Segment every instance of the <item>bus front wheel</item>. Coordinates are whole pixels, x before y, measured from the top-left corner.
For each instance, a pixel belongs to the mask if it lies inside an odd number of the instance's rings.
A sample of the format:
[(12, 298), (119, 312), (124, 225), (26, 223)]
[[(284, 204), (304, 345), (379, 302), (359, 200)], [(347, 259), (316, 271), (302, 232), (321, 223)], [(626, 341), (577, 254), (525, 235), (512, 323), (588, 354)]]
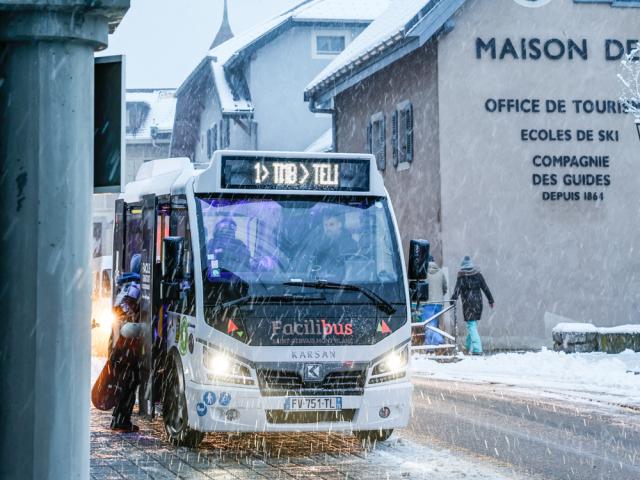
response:
[(163, 399), (163, 407), (162, 412), (165, 429), (168, 438), (171, 443), (177, 446), (184, 446), (194, 448), (198, 448), (204, 437), (204, 433), (189, 428), (187, 406), (185, 397), (181, 371), (178, 370), (178, 367), (173, 360), (165, 382), (165, 389)]
[(386, 441), (390, 437), (393, 432), (393, 429), (380, 429), (376, 430), (369, 430), (357, 431), (353, 433), (359, 440), (367, 445), (372, 445), (378, 442)]

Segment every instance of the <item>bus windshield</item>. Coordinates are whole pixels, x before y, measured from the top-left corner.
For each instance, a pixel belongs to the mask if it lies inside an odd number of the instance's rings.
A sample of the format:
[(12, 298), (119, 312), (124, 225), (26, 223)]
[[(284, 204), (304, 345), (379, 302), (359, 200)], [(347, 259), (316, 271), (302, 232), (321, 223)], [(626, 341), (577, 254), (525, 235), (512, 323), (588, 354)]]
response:
[[(201, 195), (197, 198), (204, 280), (205, 285), (236, 280), (255, 292), (260, 289), (269, 290), (269, 286), (298, 282), (316, 282), (321, 281), (361, 285), (399, 284), (401, 274), (398, 249), (386, 200), (381, 198), (273, 196), (263, 197), (226, 198)], [(216, 298), (216, 303), (225, 299)]]

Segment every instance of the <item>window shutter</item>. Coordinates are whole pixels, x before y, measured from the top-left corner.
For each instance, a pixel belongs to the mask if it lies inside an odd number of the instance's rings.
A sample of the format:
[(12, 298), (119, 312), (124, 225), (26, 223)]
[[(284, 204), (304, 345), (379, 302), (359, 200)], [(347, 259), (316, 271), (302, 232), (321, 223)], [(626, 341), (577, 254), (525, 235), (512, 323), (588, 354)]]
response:
[(218, 139), (217, 124), (213, 126), (212, 131), (212, 137), (213, 151), (215, 152), (218, 148)]
[(230, 121), (227, 117), (226, 119), (225, 117), (223, 127), (224, 125), (224, 147), (222, 148), (228, 148), (230, 145)]
[(380, 170), (384, 171), (386, 167), (386, 118), (384, 115), (380, 122), (380, 131), (379, 136), (380, 134), (379, 142), (380, 150), (379, 154), (380, 158)]
[(211, 129), (208, 129), (206, 133), (206, 146), (207, 158), (211, 159), (211, 142), (212, 140), (211, 135)]
[(372, 136), (372, 123), (373, 122), (369, 121), (367, 126), (366, 139), (366, 144), (365, 148), (369, 153), (373, 153)]
[(406, 158), (409, 163), (413, 160), (414, 147), (413, 144), (413, 109), (412, 104), (409, 104), (406, 113), (406, 137), (407, 153)]
[(393, 166), (397, 168), (398, 162), (398, 110), (394, 110), (392, 117), (392, 150)]

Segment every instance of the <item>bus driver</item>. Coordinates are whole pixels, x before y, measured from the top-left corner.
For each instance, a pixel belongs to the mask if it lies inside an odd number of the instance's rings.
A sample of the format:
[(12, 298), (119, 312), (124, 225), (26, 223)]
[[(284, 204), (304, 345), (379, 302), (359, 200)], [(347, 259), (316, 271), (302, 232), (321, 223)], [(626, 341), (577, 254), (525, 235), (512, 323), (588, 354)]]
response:
[(332, 273), (337, 277), (343, 278), (345, 271), (345, 261), (347, 256), (357, 253), (358, 247), (351, 235), (344, 227), (344, 219), (343, 214), (332, 210), (327, 210), (323, 215), (323, 234), (314, 253), (314, 267), (325, 273)]

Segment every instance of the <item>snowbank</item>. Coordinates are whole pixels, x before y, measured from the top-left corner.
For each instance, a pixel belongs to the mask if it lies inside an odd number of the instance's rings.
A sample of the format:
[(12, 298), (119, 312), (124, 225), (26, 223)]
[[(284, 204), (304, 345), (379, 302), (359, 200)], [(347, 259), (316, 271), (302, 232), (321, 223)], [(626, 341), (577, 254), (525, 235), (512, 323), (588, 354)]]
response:
[(413, 358), (414, 374), (440, 379), (484, 383), (498, 383), (526, 389), (528, 393), (544, 395), (552, 394), (570, 399), (596, 401), (621, 405), (640, 406), (640, 354), (629, 350), (619, 354), (592, 353), (574, 354), (545, 350), (540, 352), (508, 353), (482, 357), (465, 357), (458, 363), (443, 364), (417, 356)]
[(619, 353), (627, 349), (633, 350), (637, 352), (640, 351), (640, 325), (634, 324), (605, 328), (597, 327), (591, 324), (581, 323), (559, 323), (553, 328), (552, 333), (555, 350), (561, 350), (569, 353), (580, 352), (592, 352), (597, 351), (611, 353)]
[(552, 329), (553, 333), (589, 333), (612, 334), (612, 333), (619, 334), (640, 334), (640, 324), (631, 324), (612, 327), (597, 327), (591, 324), (583, 323), (559, 323)]
[(553, 328), (552, 332), (555, 333), (583, 332), (586, 333), (593, 333), (598, 331), (598, 328), (591, 324), (585, 323), (559, 323)]

